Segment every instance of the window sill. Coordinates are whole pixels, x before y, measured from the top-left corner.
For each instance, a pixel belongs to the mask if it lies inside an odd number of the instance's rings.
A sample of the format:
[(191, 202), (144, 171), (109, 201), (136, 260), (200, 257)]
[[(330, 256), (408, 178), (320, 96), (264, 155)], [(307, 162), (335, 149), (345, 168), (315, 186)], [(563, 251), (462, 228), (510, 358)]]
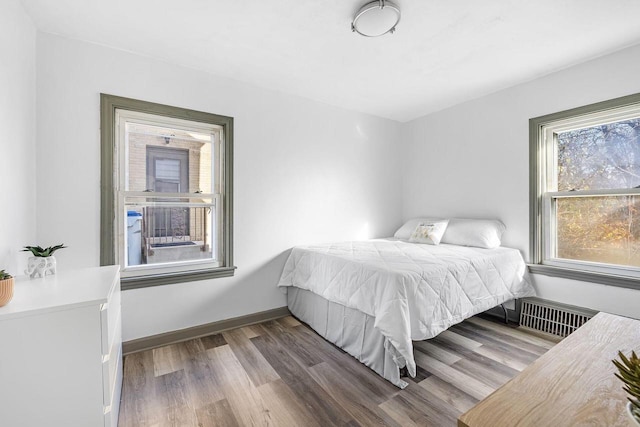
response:
[(640, 290), (640, 280), (636, 278), (579, 270), (539, 264), (528, 264), (528, 268), (530, 273), (581, 281), (596, 283), (609, 286), (613, 286), (632, 289)]
[(137, 277), (121, 278), (121, 290), (126, 290), (165, 285), (226, 277), (230, 277), (234, 276), (236, 267), (223, 267), (219, 268), (197, 271), (165, 274), (151, 275)]

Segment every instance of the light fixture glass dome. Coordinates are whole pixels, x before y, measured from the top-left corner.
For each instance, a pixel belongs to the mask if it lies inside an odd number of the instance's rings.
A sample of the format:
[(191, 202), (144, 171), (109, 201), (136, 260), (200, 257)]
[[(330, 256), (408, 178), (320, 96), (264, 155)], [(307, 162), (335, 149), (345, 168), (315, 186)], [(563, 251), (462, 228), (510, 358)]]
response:
[(390, 32), (393, 33), (400, 19), (400, 11), (399, 7), (390, 1), (381, 0), (377, 0), (365, 4), (356, 14), (352, 23), (352, 31), (356, 32), (364, 36), (371, 37), (375, 37), (383, 35)]

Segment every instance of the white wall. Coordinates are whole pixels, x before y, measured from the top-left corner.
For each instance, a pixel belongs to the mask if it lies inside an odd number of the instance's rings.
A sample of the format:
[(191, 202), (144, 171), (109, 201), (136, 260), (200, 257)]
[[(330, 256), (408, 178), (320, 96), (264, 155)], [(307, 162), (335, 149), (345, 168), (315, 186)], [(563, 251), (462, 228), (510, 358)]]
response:
[(36, 95), (35, 91), (36, 77), (36, 31), (34, 25), (24, 11), (18, 0), (3, 0), (0, 4), (0, 82), (0, 269), (4, 269), (12, 275), (20, 275), (26, 267), (26, 256), (19, 251), (23, 246), (35, 243), (35, 209), (36, 205), (35, 184), (35, 117)]
[(38, 176), (38, 241), (44, 244), (65, 243), (70, 247), (57, 253), (59, 270), (99, 265), (100, 165), (99, 96), (101, 92), (235, 117), (235, 136), (234, 141), (235, 263), (238, 267), (236, 277), (127, 291), (123, 295), (123, 340), (128, 340), (284, 306), (286, 298), (275, 286), (285, 260), (287, 249), (297, 244), (391, 235), (401, 219), (400, 181), (398, 144), (399, 128), (398, 123), (258, 88), (198, 71), (95, 45), (39, 33), (37, 46)]
[[(434, 215), (466, 217), (493, 217), (501, 219), (508, 227), (502, 244), (520, 249), (527, 260), (529, 249), (529, 159), (528, 119), (535, 117), (609, 99), (640, 92), (640, 45), (638, 45), (521, 85), (420, 118), (402, 126), (403, 156), (403, 215), (405, 219), (422, 215)], [(640, 291), (624, 289), (535, 275), (533, 279), (539, 295), (544, 298), (640, 318)]]
[[(20, 28), (24, 35), (0, 26), (11, 37), (0, 37), (0, 45), (24, 60), (0, 70), (0, 88), (16, 95), (0, 99), (0, 120), (13, 117), (6, 125), (22, 144), (17, 146), (2, 138), (3, 153), (12, 153), (11, 175), (2, 176), (1, 187), (20, 206), (13, 212), (2, 211), (0, 250), (0, 261), (10, 266), (23, 262), (16, 250), (34, 238), (33, 223), (37, 224), (38, 244), (65, 243), (70, 247), (58, 253), (59, 269), (99, 265), (100, 178), (99, 96), (102, 92), (231, 116), (235, 117), (235, 263), (238, 267), (236, 277), (128, 291), (123, 294), (124, 340), (129, 340), (283, 306), (285, 298), (275, 287), (289, 247), (299, 244), (390, 235), (404, 218), (422, 215), (498, 217), (508, 225), (503, 244), (520, 249), (528, 259), (528, 118), (633, 93), (640, 92), (640, 47), (631, 48), (401, 125), (397, 123), (275, 92), (120, 51), (39, 32), (37, 39), (37, 218), (34, 218), (33, 111), (33, 46), (33, 27), (16, 4), (5, 5), (0, 16), (11, 26)], [(637, 317), (640, 292), (535, 275), (534, 282), (541, 297)]]

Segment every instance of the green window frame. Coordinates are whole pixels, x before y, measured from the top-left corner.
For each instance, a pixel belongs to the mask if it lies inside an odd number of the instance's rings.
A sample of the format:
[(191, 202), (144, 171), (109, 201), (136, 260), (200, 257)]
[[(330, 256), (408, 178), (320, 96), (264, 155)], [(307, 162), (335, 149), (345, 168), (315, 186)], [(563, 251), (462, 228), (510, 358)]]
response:
[(556, 188), (549, 188), (549, 177), (557, 173), (551, 161), (557, 154), (557, 137), (555, 132), (573, 127), (577, 129), (586, 126), (596, 126), (619, 120), (626, 115), (640, 116), (640, 94), (635, 94), (529, 119), (530, 161), (530, 257), (529, 270), (533, 273), (556, 277), (634, 289), (640, 289), (640, 268), (594, 262), (558, 259), (554, 240), (557, 239), (555, 211), (555, 201), (576, 197), (640, 196), (640, 188), (625, 188), (606, 190), (560, 191)]
[(218, 241), (221, 246), (221, 256), (216, 266), (196, 267), (192, 269), (177, 269), (171, 272), (166, 268), (153, 272), (154, 268), (150, 268), (143, 274), (121, 278), (121, 286), (123, 290), (233, 276), (236, 268), (233, 263), (233, 118), (225, 116), (101, 93), (101, 185), (100, 262), (101, 266), (118, 264), (116, 241), (118, 236), (124, 230), (118, 230), (122, 223), (116, 216), (118, 178), (119, 163), (117, 132), (117, 111), (149, 114), (165, 117), (169, 120), (175, 119), (211, 125), (221, 128), (221, 159), (222, 163), (221, 180), (221, 196), (217, 201), (220, 205), (221, 221)]

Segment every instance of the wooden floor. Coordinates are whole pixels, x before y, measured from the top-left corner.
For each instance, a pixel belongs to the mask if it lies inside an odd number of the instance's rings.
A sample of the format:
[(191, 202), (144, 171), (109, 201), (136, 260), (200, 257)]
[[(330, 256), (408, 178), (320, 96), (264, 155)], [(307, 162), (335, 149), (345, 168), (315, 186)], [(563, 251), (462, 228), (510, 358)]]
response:
[(124, 379), (119, 426), (306, 426), (455, 426), (457, 417), (510, 379), (553, 346), (552, 342), (485, 318), (473, 318), (453, 327), (431, 340), (414, 343), (418, 374), (405, 390), (400, 390), (293, 318), (293, 316), (126, 356), (124, 363)]

